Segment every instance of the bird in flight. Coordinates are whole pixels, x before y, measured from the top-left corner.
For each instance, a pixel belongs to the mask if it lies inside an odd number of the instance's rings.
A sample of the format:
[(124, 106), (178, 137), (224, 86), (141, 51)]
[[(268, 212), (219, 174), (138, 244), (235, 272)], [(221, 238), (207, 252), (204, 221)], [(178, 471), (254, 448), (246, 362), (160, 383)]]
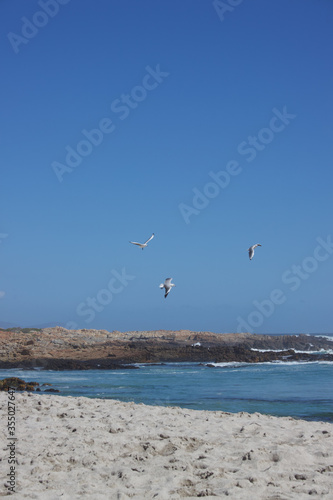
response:
[(154, 237), (154, 232), (149, 239), (144, 243), (132, 242), (131, 240), (130, 243), (131, 243), (138, 246), (143, 250)]
[(254, 255), (254, 249), (259, 246), (263, 246), (260, 244), (256, 244), (252, 246), (248, 249), (249, 257), (249, 258), (251, 261)]
[(172, 279), (173, 278), (167, 278), (164, 283), (165, 284), (160, 284), (159, 286), (162, 290), (163, 288), (165, 289), (165, 293), (164, 297), (166, 298), (170, 291), (172, 287), (176, 286), (175, 284), (171, 283)]

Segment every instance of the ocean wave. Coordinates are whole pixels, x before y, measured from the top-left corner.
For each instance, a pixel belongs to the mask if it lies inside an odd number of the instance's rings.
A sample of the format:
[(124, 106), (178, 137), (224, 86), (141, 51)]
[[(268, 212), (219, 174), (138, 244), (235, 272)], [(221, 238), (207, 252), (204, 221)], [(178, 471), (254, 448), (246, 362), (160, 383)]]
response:
[(215, 362), (209, 362), (205, 364), (205, 366), (223, 368), (243, 367), (246, 366), (250, 365), (253, 363), (243, 362)]
[(297, 350), (293, 348), (277, 349), (278, 350), (270, 349), (261, 349), (251, 348), (252, 351), (261, 352), (283, 352), (288, 350), (292, 350), (296, 353), (313, 354), (333, 354), (333, 349), (326, 349), (326, 350), (322, 348), (319, 350)]
[(263, 349), (251, 348), (251, 351), (262, 352), (285, 352), (287, 350), (291, 350), (289, 349)]
[(304, 360), (297, 361), (297, 360), (293, 361), (279, 360), (268, 361), (255, 363), (241, 362), (229, 362), (213, 363), (215, 362), (206, 363), (206, 366), (220, 368), (235, 368), (248, 366), (265, 365), (289, 365), (287, 366), (296, 365), (311, 365), (315, 364), (326, 365), (332, 365), (333, 361), (329, 361), (323, 360), (324, 361), (316, 360), (312, 361)]
[(322, 335), (318, 335), (319, 338), (323, 338), (332, 342), (333, 342), (333, 336)]

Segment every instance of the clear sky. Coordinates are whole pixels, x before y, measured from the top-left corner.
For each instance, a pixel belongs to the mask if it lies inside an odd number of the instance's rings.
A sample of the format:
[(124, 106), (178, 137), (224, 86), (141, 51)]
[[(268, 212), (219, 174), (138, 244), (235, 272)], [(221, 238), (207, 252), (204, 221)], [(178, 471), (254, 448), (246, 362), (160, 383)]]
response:
[[(0, 304), (1, 325), (39, 326), (50, 325), (117, 330), (185, 329), (220, 332), (252, 331), (258, 333), (333, 332), (332, 119), (333, 3), (329, 0), (293, 0), (212, 1), (100, 0), (3, 0), (0, 5), (2, 75), (1, 79)], [(158, 285), (170, 276), (176, 285), (166, 299)], [(143, 251), (128, 240), (144, 242), (154, 231), (155, 237)], [(250, 262), (246, 249), (257, 242), (261, 244)]]

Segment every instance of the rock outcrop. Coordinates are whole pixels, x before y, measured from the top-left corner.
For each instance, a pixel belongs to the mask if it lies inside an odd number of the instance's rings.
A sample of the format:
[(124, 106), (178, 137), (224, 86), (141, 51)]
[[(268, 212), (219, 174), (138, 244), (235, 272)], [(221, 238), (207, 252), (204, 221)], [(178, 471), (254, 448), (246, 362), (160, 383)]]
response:
[(23, 380), (19, 378), (15, 377), (9, 377), (11, 378), (6, 378), (2, 380), (0, 380), (0, 391), (4, 391), (8, 392), (8, 390), (15, 389), (15, 391), (33, 391), (39, 386), (39, 382), (26, 382)]
[(318, 359), (333, 360), (333, 355), (322, 353), (314, 354), (310, 351), (332, 350), (333, 342), (324, 337), (305, 335), (290, 335), (274, 336), (245, 333), (229, 334), (217, 334), (209, 332), (194, 332), (186, 330), (174, 331), (161, 330), (157, 331), (109, 332), (105, 330), (67, 330), (60, 327), (40, 329), (18, 329), (0, 330), (0, 368), (40, 368), (57, 370), (72, 369), (116, 369), (133, 368), (133, 363), (180, 362), (188, 361), (195, 362), (217, 362), (240, 361), (253, 363), (280, 359), (297, 360), (311, 360)]

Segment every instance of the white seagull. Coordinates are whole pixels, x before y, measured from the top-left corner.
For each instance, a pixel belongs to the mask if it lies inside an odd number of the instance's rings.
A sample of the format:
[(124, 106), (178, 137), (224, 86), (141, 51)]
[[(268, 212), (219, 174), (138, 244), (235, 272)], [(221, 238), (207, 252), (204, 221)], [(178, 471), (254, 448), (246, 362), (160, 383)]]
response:
[(249, 254), (249, 258), (251, 261), (254, 255), (254, 249), (259, 246), (263, 246), (260, 244), (256, 244), (252, 246), (248, 249)]
[(170, 291), (172, 287), (176, 286), (175, 284), (171, 283), (172, 279), (173, 278), (167, 278), (164, 283), (165, 284), (161, 284), (158, 286), (162, 289), (165, 288), (165, 293), (164, 297), (166, 298)]
[(144, 243), (132, 242), (131, 240), (130, 243), (131, 243), (138, 246), (143, 250), (154, 237), (154, 232), (149, 239)]

